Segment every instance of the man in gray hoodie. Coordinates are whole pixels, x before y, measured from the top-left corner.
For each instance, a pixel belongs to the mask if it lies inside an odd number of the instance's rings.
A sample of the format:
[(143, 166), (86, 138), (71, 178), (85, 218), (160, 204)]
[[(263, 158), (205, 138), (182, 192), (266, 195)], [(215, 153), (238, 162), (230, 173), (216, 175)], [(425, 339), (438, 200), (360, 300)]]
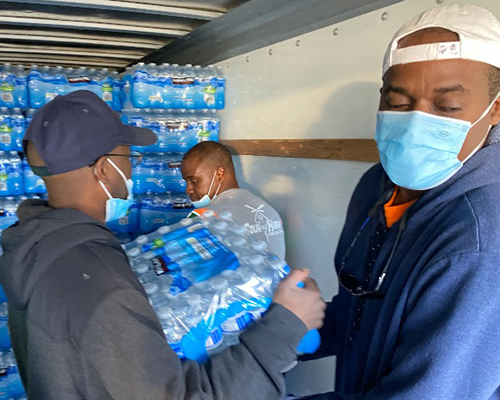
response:
[[(307, 271), (296, 270), (279, 286), (267, 315), (241, 336), (241, 344), (225, 350), (203, 365), (190, 361), (182, 363), (167, 344), (160, 324), (140, 284), (132, 272), (119, 242), (107, 228), (105, 222), (121, 217), (127, 210), (131, 194), (131, 160), (137, 162), (140, 155), (130, 153), (129, 145), (150, 145), (155, 139), (151, 131), (123, 125), (107, 105), (90, 91), (79, 91), (57, 98), (36, 113), (29, 127), (23, 144), (34, 172), (43, 178), (47, 186), (49, 202), (33, 200), (23, 203), (18, 212), (20, 222), (4, 232), (2, 239), (4, 254), (0, 260), (0, 279), (9, 300), (9, 323), (13, 345), (23, 382), (30, 399), (160, 400), (189, 399), (268, 400), (280, 398), (284, 390), (283, 373), (296, 361), (295, 348), (307, 330), (321, 326), (325, 307), (314, 282), (307, 277)], [(300, 280), (306, 283), (305, 290), (295, 287)]]
[(186, 184), (186, 193), (190, 196), (192, 203), (196, 209), (193, 214), (203, 215), (203, 211), (210, 210), (219, 213), (226, 211), (231, 212), (234, 219), (237, 223), (246, 227), (248, 233), (257, 240), (265, 242), (270, 250), (283, 260), (286, 252), (285, 245), (285, 238), (282, 219), (276, 210), (264, 200), (245, 189), (240, 188), (236, 176), (235, 170), (230, 151), (222, 144), (211, 141), (206, 141), (198, 144), (188, 151), (182, 161), (181, 171)]

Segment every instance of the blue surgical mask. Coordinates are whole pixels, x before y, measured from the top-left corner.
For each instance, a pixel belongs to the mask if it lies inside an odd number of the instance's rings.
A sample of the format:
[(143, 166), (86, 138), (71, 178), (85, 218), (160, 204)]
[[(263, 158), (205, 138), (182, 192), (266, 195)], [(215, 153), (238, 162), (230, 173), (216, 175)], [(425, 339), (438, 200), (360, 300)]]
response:
[(191, 201), (193, 207), (199, 209), (199, 208), (203, 208), (209, 205), (211, 201), (217, 197), (218, 192), (220, 188), (221, 183), (219, 183), (218, 187), (214, 196), (212, 200), (209, 195), (212, 189), (216, 175), (217, 171), (215, 171), (209, 188), (208, 193), (203, 196), (200, 200), (196, 201)]
[(445, 182), (461, 169), (464, 163), (482, 147), (487, 137), (479, 144), (463, 162), (458, 159), (458, 155), (470, 130), (474, 125), (485, 117), (496, 100), (496, 98), (479, 119), (473, 123), (461, 120), (438, 116), (418, 111), (405, 112), (381, 111), (377, 112), (377, 122), (376, 139), (382, 165), (392, 182), (401, 187), (416, 190), (427, 190), (438, 186)]
[(111, 159), (107, 158), (107, 160), (116, 170), (120, 175), (124, 181), (127, 189), (127, 198), (126, 200), (119, 198), (114, 198), (109, 191), (105, 186), (103, 182), (99, 181), (99, 183), (105, 192), (108, 197), (106, 203), (105, 222), (115, 221), (126, 216), (130, 207), (134, 203), (132, 190), (133, 186), (133, 182), (132, 179), (127, 179), (125, 175), (116, 165)]

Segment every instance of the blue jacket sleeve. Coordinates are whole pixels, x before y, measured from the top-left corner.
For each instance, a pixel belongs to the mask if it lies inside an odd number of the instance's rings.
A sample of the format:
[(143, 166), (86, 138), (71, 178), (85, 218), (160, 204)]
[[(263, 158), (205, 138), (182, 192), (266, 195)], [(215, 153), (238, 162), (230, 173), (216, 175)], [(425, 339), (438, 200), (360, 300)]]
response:
[(457, 255), (439, 261), (428, 267), (423, 271), (418, 287), (413, 287), (409, 294), (406, 310), (406, 316), (400, 329), (399, 342), (392, 361), (391, 370), (364, 398), (368, 400), (459, 399), (484, 400), (498, 398), (500, 383), (500, 253), (486, 253), (478, 252)]

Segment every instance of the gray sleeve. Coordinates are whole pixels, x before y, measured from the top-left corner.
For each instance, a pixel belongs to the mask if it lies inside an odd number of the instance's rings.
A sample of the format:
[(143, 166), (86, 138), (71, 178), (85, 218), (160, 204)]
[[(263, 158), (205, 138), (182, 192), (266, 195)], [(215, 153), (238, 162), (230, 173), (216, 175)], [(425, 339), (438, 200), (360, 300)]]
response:
[(99, 400), (109, 399), (130, 400), (134, 399), (163, 400), (191, 399), (202, 400), (216, 399), (237, 400), (277, 400), (283, 395), (284, 387), (283, 372), (294, 362), (296, 346), (306, 331), (304, 324), (293, 314), (280, 305), (273, 305), (264, 319), (251, 327), (241, 338), (242, 344), (225, 350), (203, 365), (190, 361), (182, 363), (167, 344), (156, 316), (147, 301), (141, 293), (129, 290), (123, 290), (112, 294), (99, 306), (86, 327), (80, 346), (83, 374), (88, 377), (85, 398)]

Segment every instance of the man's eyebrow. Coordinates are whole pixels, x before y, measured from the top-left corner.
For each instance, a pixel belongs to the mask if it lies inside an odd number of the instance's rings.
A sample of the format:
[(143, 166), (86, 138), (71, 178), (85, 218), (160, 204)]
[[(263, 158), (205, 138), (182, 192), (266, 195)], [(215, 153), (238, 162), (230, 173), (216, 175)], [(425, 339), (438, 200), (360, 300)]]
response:
[(408, 91), (405, 89), (401, 87), (389, 85), (383, 89), (383, 93), (386, 94), (390, 92), (393, 92), (407, 96), (408, 96)]
[(443, 94), (453, 92), (468, 93), (466, 94), (470, 93), (470, 90), (463, 87), (463, 86), (459, 84), (452, 86), (439, 88), (434, 91), (437, 94)]

